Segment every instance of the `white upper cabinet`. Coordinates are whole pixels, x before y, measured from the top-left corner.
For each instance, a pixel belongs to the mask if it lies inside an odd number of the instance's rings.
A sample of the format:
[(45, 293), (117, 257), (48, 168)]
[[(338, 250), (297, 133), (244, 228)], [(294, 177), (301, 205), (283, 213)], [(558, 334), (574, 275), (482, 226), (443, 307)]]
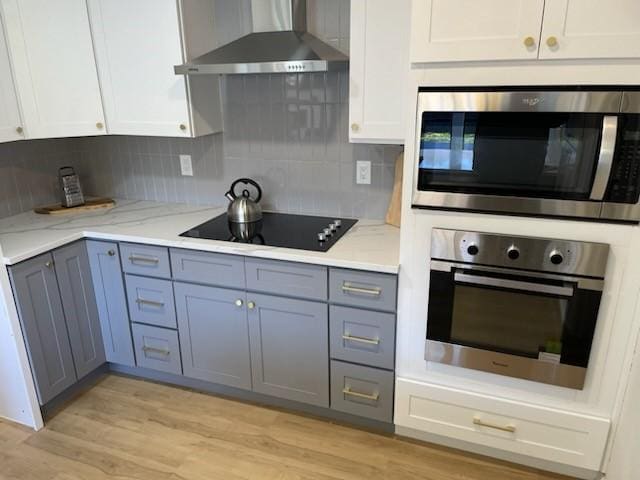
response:
[[(212, 1), (138, 0), (88, 0), (96, 56), (106, 115), (110, 134), (187, 137), (212, 133), (221, 130), (222, 124), (218, 76), (209, 76), (193, 79), (175, 75), (173, 67), (214, 47), (213, 22), (214, 7)], [(183, 32), (183, 21), (190, 28), (189, 34)]]
[(398, 0), (391, 6), (388, 0), (351, 0), (350, 78), (349, 129), (350, 141), (357, 142), (393, 143), (404, 144), (405, 130), (406, 93), (410, 66), (409, 59), (409, 32), (411, 9), (411, 0)]
[(0, 16), (0, 142), (5, 142), (23, 139), (24, 132), (20, 115), (18, 103), (14, 86), (13, 77), (3, 27), (2, 19)]
[(540, 33), (545, 0), (413, 0), (411, 36), (411, 63), (433, 62), (537, 59)]
[(539, 59), (606, 58), (640, 58), (640, 0), (546, 0)]
[(28, 138), (65, 137), (104, 134), (105, 128), (101, 97), (85, 0), (0, 0), (4, 15), (7, 40), (12, 61), (19, 100)]

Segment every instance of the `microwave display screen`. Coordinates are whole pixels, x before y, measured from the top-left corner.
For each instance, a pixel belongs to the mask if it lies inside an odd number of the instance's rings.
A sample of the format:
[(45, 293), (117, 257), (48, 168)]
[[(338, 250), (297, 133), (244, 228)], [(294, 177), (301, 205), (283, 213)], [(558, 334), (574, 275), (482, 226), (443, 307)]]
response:
[(603, 114), (495, 112), (423, 112), (421, 124), (418, 189), (439, 191), (585, 200), (589, 198), (596, 167), (601, 138)]
[(457, 284), (455, 288), (451, 324), (450, 342), (477, 348), (533, 358), (538, 358), (541, 352), (561, 354), (563, 330), (569, 301), (566, 298), (522, 293)]

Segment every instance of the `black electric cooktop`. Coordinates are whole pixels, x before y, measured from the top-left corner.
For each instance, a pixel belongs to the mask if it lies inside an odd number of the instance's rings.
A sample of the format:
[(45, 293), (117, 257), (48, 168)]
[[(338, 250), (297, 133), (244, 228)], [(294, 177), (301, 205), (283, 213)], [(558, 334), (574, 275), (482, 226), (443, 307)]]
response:
[(233, 224), (228, 221), (226, 214), (221, 215), (181, 234), (181, 236), (279, 247), (325, 252), (329, 250), (357, 221), (352, 219), (287, 214), (264, 212), (262, 221), (245, 224)]

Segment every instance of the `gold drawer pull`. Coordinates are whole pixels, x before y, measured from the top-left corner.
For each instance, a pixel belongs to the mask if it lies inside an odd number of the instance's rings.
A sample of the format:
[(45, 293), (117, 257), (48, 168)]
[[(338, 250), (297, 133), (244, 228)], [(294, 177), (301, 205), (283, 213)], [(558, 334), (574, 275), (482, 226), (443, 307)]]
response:
[(160, 260), (158, 258), (154, 257), (145, 257), (133, 255), (130, 255), (129, 258), (130, 262), (134, 263), (139, 262), (158, 264)]
[(342, 337), (344, 340), (358, 342), (373, 345), (379, 345), (381, 340), (377, 339), (371, 339), (362, 337), (354, 336), (347, 334), (343, 334)]
[(515, 433), (517, 427), (510, 425), (502, 426), (482, 421), (479, 417), (473, 417), (473, 424), (476, 425), (494, 429), (502, 431), (511, 433)]
[(381, 288), (377, 287), (369, 288), (364, 288), (352, 286), (350, 283), (344, 282), (342, 286), (342, 291), (345, 292), (350, 293), (363, 294), (375, 296), (380, 296), (382, 292)]
[(137, 297), (136, 302), (140, 305), (148, 305), (158, 307), (163, 307), (166, 303), (162, 302), (144, 299), (138, 298)]
[(145, 353), (149, 352), (150, 353), (155, 353), (167, 356), (169, 356), (171, 352), (169, 350), (156, 348), (153, 347), (143, 346), (142, 349)]
[(349, 388), (344, 388), (342, 391), (343, 394), (355, 397), (369, 400), (374, 401), (378, 401), (379, 399), (379, 394), (366, 394), (350, 390)]

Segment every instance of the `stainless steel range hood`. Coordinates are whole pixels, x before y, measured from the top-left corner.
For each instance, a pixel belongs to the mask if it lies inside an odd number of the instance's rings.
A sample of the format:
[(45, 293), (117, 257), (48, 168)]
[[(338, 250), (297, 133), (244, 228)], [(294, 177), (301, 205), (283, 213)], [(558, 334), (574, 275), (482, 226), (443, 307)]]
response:
[(212, 51), (174, 68), (176, 74), (192, 75), (213, 74), (236, 74), (321, 72), (346, 69), (348, 62), (348, 57), (307, 32), (306, 10), (306, 0), (251, 0), (251, 12), (253, 32)]

